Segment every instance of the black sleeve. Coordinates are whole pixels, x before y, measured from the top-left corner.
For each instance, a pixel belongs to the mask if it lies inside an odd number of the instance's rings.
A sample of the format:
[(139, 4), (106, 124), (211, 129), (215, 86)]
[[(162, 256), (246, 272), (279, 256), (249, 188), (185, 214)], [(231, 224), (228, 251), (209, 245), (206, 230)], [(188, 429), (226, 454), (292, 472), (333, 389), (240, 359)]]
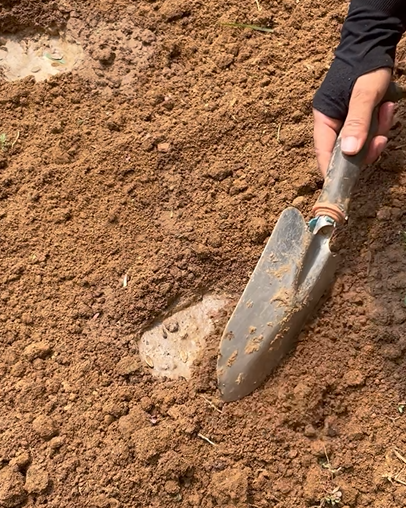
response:
[(397, 45), (406, 29), (406, 0), (352, 0), (342, 29), (340, 43), (336, 50), (333, 62), (321, 86), (315, 94), (313, 102), (314, 108), (332, 118), (344, 120), (347, 114), (350, 97), (356, 79), (362, 75), (380, 68), (388, 67), (393, 70)]

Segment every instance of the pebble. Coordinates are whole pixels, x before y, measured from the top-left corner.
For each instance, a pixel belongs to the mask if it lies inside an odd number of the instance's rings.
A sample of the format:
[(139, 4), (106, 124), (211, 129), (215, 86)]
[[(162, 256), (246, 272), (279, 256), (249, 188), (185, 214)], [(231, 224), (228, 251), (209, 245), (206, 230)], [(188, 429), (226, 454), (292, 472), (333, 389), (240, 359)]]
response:
[(317, 434), (316, 429), (312, 426), (314, 425), (309, 424), (305, 427), (304, 431), (304, 435), (309, 438), (312, 438), (316, 436)]
[(49, 484), (49, 477), (48, 472), (42, 469), (37, 466), (30, 466), (27, 471), (26, 478), (25, 487), (24, 487), (28, 494), (39, 494), (44, 492), (47, 488)]
[(0, 470), (0, 506), (7, 508), (13, 508), (20, 505), (25, 501), (26, 495), (24, 488), (24, 476), (18, 471), (16, 467), (7, 466)]
[(38, 358), (42, 358), (43, 359), (50, 355), (51, 351), (52, 351), (50, 346), (48, 342), (44, 341), (39, 341), (41, 342), (36, 342), (29, 345), (24, 349), (23, 355), (30, 361), (32, 361)]
[(292, 206), (300, 210), (302, 209), (305, 203), (305, 197), (303, 196), (297, 196), (292, 202)]
[(58, 430), (54, 422), (51, 417), (41, 415), (34, 420), (32, 424), (34, 430), (41, 438), (45, 440), (49, 440), (58, 434)]
[(119, 375), (124, 376), (130, 375), (136, 372), (140, 369), (140, 363), (138, 357), (132, 356), (127, 356), (122, 358), (119, 362), (116, 367), (116, 370)]
[(49, 443), (51, 449), (56, 450), (61, 448), (65, 442), (65, 439), (62, 437), (58, 436), (53, 438), (52, 438)]
[(159, 143), (157, 146), (158, 153), (159, 152), (163, 153), (167, 153), (170, 151), (171, 147), (170, 143), (166, 142), (167, 143)]
[(393, 323), (399, 325), (399, 324), (403, 324), (406, 320), (406, 314), (404, 309), (398, 308), (399, 309), (395, 309), (393, 313)]
[(383, 208), (377, 212), (376, 216), (378, 220), (383, 221), (390, 220), (391, 218), (391, 210), (389, 207), (385, 207)]

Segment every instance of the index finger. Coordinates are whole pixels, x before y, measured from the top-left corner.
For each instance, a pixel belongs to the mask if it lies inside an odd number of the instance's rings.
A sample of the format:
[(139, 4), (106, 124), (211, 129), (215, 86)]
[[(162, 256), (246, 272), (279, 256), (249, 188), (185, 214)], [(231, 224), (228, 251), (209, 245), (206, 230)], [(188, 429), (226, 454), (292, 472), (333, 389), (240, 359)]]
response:
[(343, 123), (339, 120), (331, 118), (316, 110), (313, 110), (314, 120), (314, 145), (319, 169), (323, 177), (325, 177), (337, 137)]

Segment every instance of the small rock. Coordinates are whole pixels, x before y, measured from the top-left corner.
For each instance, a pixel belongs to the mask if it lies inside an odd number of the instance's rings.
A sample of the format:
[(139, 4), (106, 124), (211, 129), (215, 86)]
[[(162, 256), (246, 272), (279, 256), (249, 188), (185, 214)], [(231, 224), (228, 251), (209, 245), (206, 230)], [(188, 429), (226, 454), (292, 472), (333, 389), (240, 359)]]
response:
[(314, 425), (309, 424), (305, 427), (304, 431), (304, 435), (309, 438), (312, 438), (316, 436), (318, 434), (313, 426)]
[(23, 470), (27, 467), (31, 460), (30, 455), (28, 452), (23, 452), (10, 461), (10, 465), (15, 467), (16, 465), (19, 470)]
[(115, 420), (114, 416), (110, 414), (106, 414), (104, 417), (104, 423), (105, 421), (106, 425), (108, 425), (112, 424)]
[(140, 368), (140, 363), (138, 357), (132, 356), (126, 356), (121, 359), (117, 365), (116, 368), (117, 373), (122, 376), (125, 376), (133, 374), (139, 370)]
[(386, 221), (391, 219), (391, 210), (389, 207), (385, 207), (383, 208), (377, 212), (376, 216), (378, 220), (382, 221)]
[(45, 440), (49, 440), (58, 434), (58, 430), (54, 422), (51, 417), (47, 416), (43, 416), (41, 415), (34, 420), (32, 425), (34, 430), (41, 438)]
[(24, 502), (26, 498), (26, 494), (24, 490), (24, 476), (18, 471), (16, 467), (7, 466), (0, 470), (0, 507), (11, 508), (16, 507)]
[(23, 354), (29, 361), (33, 361), (37, 358), (40, 358), (44, 359), (51, 354), (52, 351), (50, 345), (44, 341), (33, 343), (26, 347)]
[(66, 440), (62, 437), (59, 436), (52, 438), (49, 443), (51, 449), (55, 450), (59, 449), (64, 445), (65, 441)]
[(27, 471), (26, 478), (25, 486), (24, 487), (28, 494), (39, 494), (44, 492), (47, 488), (49, 484), (49, 476), (47, 472), (37, 466), (30, 466)]
[(152, 409), (154, 405), (150, 397), (149, 397), (146, 396), (141, 398), (140, 403), (141, 408), (146, 412), (150, 412)]
[(166, 142), (164, 143), (159, 143), (157, 146), (157, 148), (158, 152), (167, 153), (170, 151), (171, 147), (170, 143)]
[(398, 308), (399, 309), (395, 309), (393, 313), (393, 323), (397, 325), (403, 324), (406, 320), (406, 313), (404, 309)]
[(365, 376), (361, 371), (357, 370), (348, 370), (344, 375), (344, 383), (348, 386), (352, 387), (356, 387), (361, 386), (365, 384)]
[(303, 196), (297, 196), (292, 202), (292, 206), (300, 210), (302, 209), (305, 203), (305, 197)]

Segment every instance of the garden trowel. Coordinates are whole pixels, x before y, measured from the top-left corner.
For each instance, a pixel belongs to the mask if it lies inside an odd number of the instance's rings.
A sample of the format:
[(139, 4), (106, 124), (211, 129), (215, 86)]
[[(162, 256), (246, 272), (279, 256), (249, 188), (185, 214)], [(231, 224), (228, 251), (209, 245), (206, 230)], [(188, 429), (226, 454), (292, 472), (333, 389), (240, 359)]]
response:
[[(292, 348), (306, 321), (334, 279), (337, 257), (331, 253), (329, 244), (336, 227), (346, 222), (352, 192), (360, 173), (360, 169), (371, 139), (376, 135), (378, 127), (378, 106), (373, 113), (368, 138), (361, 152), (354, 156), (345, 156), (341, 150), (341, 134), (338, 136), (321, 193), (313, 209), (313, 218), (307, 223), (297, 208), (289, 207), (282, 212), (253, 273), (223, 333), (217, 365), (218, 384), (223, 400), (227, 402), (237, 400), (249, 394), (262, 384)], [(388, 101), (396, 102), (405, 97), (405, 92), (392, 82), (382, 103)]]

